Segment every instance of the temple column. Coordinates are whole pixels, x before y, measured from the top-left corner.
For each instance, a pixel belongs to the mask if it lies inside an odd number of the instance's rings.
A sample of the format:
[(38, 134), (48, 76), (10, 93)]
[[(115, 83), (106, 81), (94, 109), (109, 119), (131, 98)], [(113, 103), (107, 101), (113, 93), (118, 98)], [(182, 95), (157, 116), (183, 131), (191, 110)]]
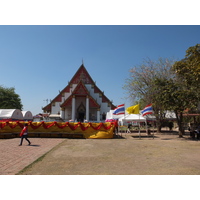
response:
[(64, 120), (65, 118), (65, 108), (61, 108), (61, 114), (60, 114), (62, 119)]
[(86, 99), (86, 119), (89, 123), (89, 96), (87, 96)]
[(72, 101), (72, 114), (71, 117), (72, 115), (72, 120), (75, 121), (75, 96), (73, 96)]
[(100, 122), (100, 109), (98, 107), (97, 112), (97, 122)]

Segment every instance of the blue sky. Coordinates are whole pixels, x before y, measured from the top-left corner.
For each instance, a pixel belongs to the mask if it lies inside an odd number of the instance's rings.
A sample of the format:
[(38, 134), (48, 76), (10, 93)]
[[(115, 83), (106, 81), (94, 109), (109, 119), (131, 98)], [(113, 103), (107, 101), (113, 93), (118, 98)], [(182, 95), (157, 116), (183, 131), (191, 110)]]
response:
[(83, 60), (85, 67), (97, 85), (105, 94), (109, 99), (113, 100), (114, 106), (125, 102), (126, 106), (130, 106), (130, 100), (124, 98), (127, 96), (122, 88), (125, 82), (125, 79), (129, 77), (129, 70), (133, 67), (142, 63), (143, 59), (148, 57), (154, 61), (160, 57), (181, 59), (185, 56), (185, 52), (189, 47), (200, 43), (200, 26), (139, 26), (135, 25), (125, 26), (114, 26), (110, 25), (104, 26), (82, 26), (76, 25), (72, 26), (68, 25), (60, 26), (42, 26), (0, 26), (0, 66), (1, 72), (0, 85), (7, 87), (15, 87), (16, 93), (20, 95), (25, 110), (30, 110), (34, 114), (42, 112), (41, 107), (46, 105), (45, 99), (52, 99), (66, 86), (80, 66)]

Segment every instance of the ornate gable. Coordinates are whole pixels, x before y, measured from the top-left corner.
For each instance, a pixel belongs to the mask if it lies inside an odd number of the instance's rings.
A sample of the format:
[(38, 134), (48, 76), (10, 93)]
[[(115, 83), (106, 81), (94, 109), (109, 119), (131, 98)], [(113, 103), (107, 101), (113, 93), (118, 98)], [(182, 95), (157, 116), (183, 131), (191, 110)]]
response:
[(94, 82), (89, 74), (83, 64), (82, 64), (76, 73), (73, 77), (70, 82), (70, 84), (78, 84), (79, 82), (80, 81), (81, 81), (85, 84), (94, 84)]
[(87, 89), (81, 80), (76, 87), (73, 92), (73, 95), (84, 95), (84, 96), (89, 94), (88, 90)]

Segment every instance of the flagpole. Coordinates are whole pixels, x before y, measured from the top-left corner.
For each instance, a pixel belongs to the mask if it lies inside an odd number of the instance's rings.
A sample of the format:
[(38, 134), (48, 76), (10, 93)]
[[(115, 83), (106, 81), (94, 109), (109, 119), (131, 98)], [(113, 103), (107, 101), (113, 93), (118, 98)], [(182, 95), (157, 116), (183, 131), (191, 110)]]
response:
[(140, 126), (140, 111), (139, 114), (139, 138), (141, 139)]
[(145, 118), (146, 129), (146, 133), (148, 137), (148, 133), (147, 120), (147, 115)]
[(139, 104), (129, 107), (126, 109), (129, 115), (132, 114), (139, 114), (139, 134), (138, 132), (139, 135), (139, 139), (141, 137), (140, 130), (141, 129), (140, 124), (140, 117)]
[(153, 140), (154, 138), (154, 120), (153, 122)]
[[(118, 105), (115, 109), (113, 113), (115, 115), (122, 115), (121, 111), (122, 112), (123, 112), (125, 116), (125, 104), (120, 104), (122, 105)], [(119, 126), (118, 127), (118, 132), (121, 132), (121, 138), (122, 136), (121, 128), (119, 128)], [(119, 125), (119, 117), (118, 119), (118, 125)], [(123, 123), (123, 118), (122, 121)]]
[[(126, 111), (125, 106), (125, 102), (124, 105), (124, 120), (125, 118), (125, 113)], [(126, 136), (126, 132), (125, 130), (125, 134)], [(124, 126), (124, 121), (123, 124)], [(121, 136), (122, 138), (122, 135)]]
[[(146, 115), (152, 114), (153, 113), (152, 104), (147, 105), (142, 111), (141, 111), (144, 117), (145, 114), (146, 117), (146, 131), (148, 135), (147, 119), (147, 116)], [(154, 127), (153, 129), (153, 140), (154, 138)]]

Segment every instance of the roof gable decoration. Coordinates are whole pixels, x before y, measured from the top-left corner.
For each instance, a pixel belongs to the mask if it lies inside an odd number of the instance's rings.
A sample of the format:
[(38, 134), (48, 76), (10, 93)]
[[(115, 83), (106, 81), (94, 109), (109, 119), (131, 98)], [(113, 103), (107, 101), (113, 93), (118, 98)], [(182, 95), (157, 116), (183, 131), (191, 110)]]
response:
[(82, 64), (74, 76), (71, 80), (70, 83), (73, 84), (78, 84), (79, 82), (80, 81), (81, 81), (85, 84), (94, 84), (94, 82), (89, 74), (83, 64)]
[(89, 92), (85, 86), (82, 81), (80, 81), (72, 93), (74, 95), (89, 95)]

